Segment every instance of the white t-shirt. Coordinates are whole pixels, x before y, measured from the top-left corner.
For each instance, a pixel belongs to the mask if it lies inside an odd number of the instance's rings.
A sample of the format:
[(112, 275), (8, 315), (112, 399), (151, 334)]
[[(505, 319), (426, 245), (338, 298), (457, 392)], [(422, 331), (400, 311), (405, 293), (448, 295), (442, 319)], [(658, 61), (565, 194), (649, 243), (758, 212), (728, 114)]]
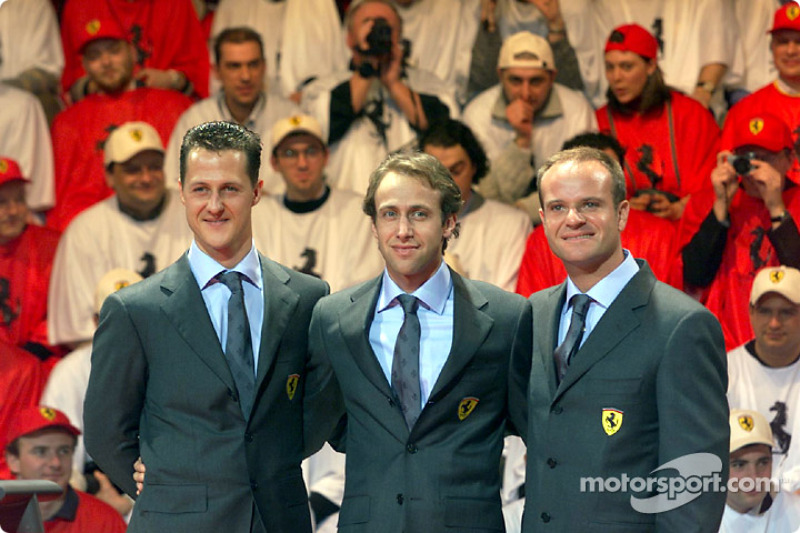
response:
[(531, 220), (525, 212), (487, 198), (479, 208), (458, 219), (461, 225), (459, 238), (449, 240), (445, 255), (456, 262), (452, 266), (467, 278), (492, 283), (509, 292), (514, 292), (522, 256), (524, 252), (528, 235), (531, 231)]
[(741, 514), (726, 505), (723, 515), (719, 533), (795, 533), (800, 531), (800, 497), (794, 494), (785, 492), (779, 492), (768, 510), (760, 515), (753, 512)]
[(290, 268), (319, 277), (329, 283), (332, 292), (349, 287), (377, 276), (383, 270), (383, 263), (371, 231), (371, 219), (361, 211), (361, 197), (349, 191), (330, 189), (330, 195), (323, 205), (309, 213), (295, 213), (284, 206), (283, 196), (266, 197), (253, 208), (253, 232), (256, 248), (268, 257)]
[[(800, 437), (797, 432), (800, 427), (797, 422), (800, 394), (800, 359), (787, 367), (775, 368), (764, 365), (742, 345), (728, 353), (728, 371), (729, 375), (728, 400), (730, 409), (750, 409), (761, 413), (770, 423), (774, 437), (773, 456), (773, 477), (787, 479), (789, 471), (800, 466), (800, 443), (794, 441)], [(800, 477), (793, 483), (800, 488)]]
[(97, 283), (112, 268), (126, 268), (138, 272), (146, 277), (167, 267), (187, 251), (192, 239), (192, 233), (186, 221), (186, 216), (177, 191), (168, 189), (166, 203), (159, 217), (148, 221), (137, 221), (119, 211), (116, 194), (82, 212), (70, 223), (60, 240), (53, 265), (48, 302), (48, 335), (52, 344), (77, 342), (90, 339), (94, 332), (94, 296)]

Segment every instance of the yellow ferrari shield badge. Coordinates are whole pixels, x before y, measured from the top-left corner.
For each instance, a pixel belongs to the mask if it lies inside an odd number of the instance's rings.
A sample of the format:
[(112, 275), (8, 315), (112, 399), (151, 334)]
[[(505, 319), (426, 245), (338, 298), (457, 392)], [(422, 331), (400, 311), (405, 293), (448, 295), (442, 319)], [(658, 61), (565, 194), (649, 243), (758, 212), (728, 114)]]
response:
[(458, 413), (458, 417), (461, 422), (468, 417), (472, 413), (479, 402), (479, 399), (474, 397), (466, 397), (459, 402)]
[(799, 8), (797, 4), (792, 4), (787, 8), (786, 13), (788, 19), (793, 21), (794, 20), (800, 15), (800, 6)]
[(769, 278), (772, 283), (778, 283), (783, 279), (785, 274), (784, 271), (778, 270), (779, 271), (774, 271), (769, 274)]
[(39, 411), (42, 417), (49, 421), (53, 421), (56, 417), (56, 413), (53, 409), (45, 407), (40, 407)]
[(286, 390), (289, 400), (293, 399), (295, 395), (300, 377), (299, 374), (293, 374), (287, 377)]
[(757, 135), (763, 130), (764, 124), (763, 119), (759, 118), (753, 118), (749, 123), (749, 127), (750, 131), (753, 135)]
[(85, 27), (86, 31), (89, 35), (95, 35), (99, 32), (101, 25), (100, 21), (97, 19), (93, 19), (87, 23)]
[(607, 435), (614, 435), (621, 427), (623, 420), (623, 411), (611, 408), (604, 408), (602, 411), (602, 426)]
[(0, 160), (0, 174), (5, 174), (8, 170), (8, 164), (6, 160)]
[(754, 426), (754, 422), (752, 416), (748, 415), (742, 415), (738, 417), (738, 422), (741, 428), (747, 432), (751, 432)]

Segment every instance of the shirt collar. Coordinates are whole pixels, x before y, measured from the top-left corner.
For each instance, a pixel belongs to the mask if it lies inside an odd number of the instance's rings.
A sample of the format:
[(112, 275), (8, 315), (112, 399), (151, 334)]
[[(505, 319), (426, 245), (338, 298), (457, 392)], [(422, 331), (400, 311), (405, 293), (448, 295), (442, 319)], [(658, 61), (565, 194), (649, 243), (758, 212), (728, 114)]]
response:
[(77, 494), (71, 486), (67, 486), (64, 501), (62, 505), (59, 509), (47, 522), (59, 519), (71, 522), (75, 520), (78, 508), (79, 498)]
[[(258, 99), (243, 125), (251, 129), (255, 129), (253, 127), (256, 123), (257, 119), (262, 115), (266, 102), (266, 97), (263, 91), (260, 94)], [(224, 91), (220, 89), (217, 99), (218, 107), (221, 113), (223, 120), (236, 123), (226, 103)]]
[[(417, 297), (426, 308), (440, 315), (444, 313), (446, 303), (452, 291), (452, 279), (450, 271), (443, 259), (438, 269), (426, 282), (411, 294)], [(381, 312), (397, 304), (395, 298), (404, 292), (391, 278), (385, 268), (382, 280), (381, 293), (378, 300), (377, 312)]]
[(254, 245), (251, 245), (251, 249), (241, 261), (232, 268), (227, 269), (209, 256), (198, 247), (195, 240), (193, 240), (188, 253), (188, 257), (190, 268), (199, 286), (204, 289), (208, 286), (210, 281), (221, 272), (229, 270), (239, 272), (248, 278), (246, 279), (261, 291), (262, 286), (262, 278), (259, 258)]
[[(592, 298), (592, 300), (606, 309), (610, 306), (622, 290), (635, 275), (639, 269), (638, 265), (632, 255), (628, 250), (623, 250), (625, 256), (623, 262), (610, 273), (592, 287), (586, 294)], [(567, 283), (566, 302), (570, 302), (573, 295), (582, 293), (568, 276)], [(569, 307), (569, 303), (563, 310), (565, 313)]]
[[(546, 101), (540, 110), (535, 113), (534, 122), (544, 119), (556, 118), (563, 115), (563, 108), (556, 90), (554, 84), (551, 89)], [(492, 118), (508, 122), (506, 114), (506, 108), (510, 103), (506, 98), (501, 84), (499, 95), (492, 109)]]

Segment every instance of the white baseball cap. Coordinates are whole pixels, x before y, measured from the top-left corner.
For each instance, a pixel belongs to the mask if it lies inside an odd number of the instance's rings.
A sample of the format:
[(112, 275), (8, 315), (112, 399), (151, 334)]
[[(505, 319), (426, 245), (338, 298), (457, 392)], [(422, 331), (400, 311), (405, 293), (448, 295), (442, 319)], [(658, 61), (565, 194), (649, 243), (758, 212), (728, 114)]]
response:
[(730, 412), (729, 421), (731, 434), (730, 443), (730, 452), (732, 453), (746, 446), (757, 444), (762, 444), (773, 447), (773, 439), (771, 429), (768, 422), (762, 414), (753, 410), (733, 409)]
[(522, 31), (512, 35), (503, 42), (499, 55), (498, 64), (498, 69), (513, 68), (540, 68), (552, 71), (556, 71), (552, 50), (548, 42), (543, 38), (530, 32)]
[(800, 305), (800, 271), (794, 268), (785, 266), (765, 267), (757, 273), (752, 286), (750, 298), (750, 304), (755, 305), (761, 297), (767, 293), (773, 292), (781, 295), (796, 305)]
[(273, 148), (278, 147), (283, 140), (290, 135), (302, 133), (309, 134), (315, 137), (324, 145), (325, 143), (322, 136), (322, 131), (319, 122), (309, 115), (297, 114), (280, 120), (276, 122), (271, 131), (271, 139)]
[(107, 166), (111, 163), (121, 163), (127, 161), (142, 151), (153, 150), (164, 153), (164, 149), (158, 132), (149, 124), (145, 122), (127, 122), (114, 129), (106, 140), (104, 148), (104, 165)]

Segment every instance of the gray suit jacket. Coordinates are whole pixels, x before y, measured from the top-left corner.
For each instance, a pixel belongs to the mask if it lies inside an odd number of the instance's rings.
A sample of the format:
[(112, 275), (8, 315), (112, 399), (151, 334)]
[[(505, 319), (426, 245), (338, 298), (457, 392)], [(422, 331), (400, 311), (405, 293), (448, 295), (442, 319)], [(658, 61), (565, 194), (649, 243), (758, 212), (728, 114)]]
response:
[(511, 352), (531, 353), (531, 308), (526, 300), (485, 283), (466, 280), (454, 273), (454, 325), (452, 350), (415, 426), (409, 431), (391, 388), (367, 339), (381, 285), (381, 277), (322, 299), (314, 311), (311, 329), (311, 348), (329, 355), (344, 397), (347, 414), (345, 439), (347, 455), (345, 493), (339, 519), (340, 532), (415, 532), (460, 531), (483, 532), (504, 530), (499, 493), (499, 466), (507, 413), (507, 380)]
[[(557, 387), (552, 353), (556, 347), (560, 313), (565, 299), (566, 283), (531, 295), (536, 335), (532, 360), (514, 360), (512, 374), (513, 421), (522, 426), (528, 421), (524, 437), (528, 443), (526, 501), (523, 531), (574, 532), (612, 531), (717, 532), (725, 502), (725, 493), (706, 493), (672, 511), (651, 514), (634, 511), (630, 497), (646, 499), (654, 493), (581, 491), (581, 478), (636, 477), (647, 478), (658, 466), (687, 454), (710, 453), (721, 459), (721, 483), (727, 481), (729, 440), (728, 409), (726, 400), (727, 376), (724, 342), (719, 323), (710, 312), (686, 295), (656, 280), (646, 262), (639, 261), (640, 269), (608, 309), (575, 356), (563, 381)], [(617, 411), (614, 427), (603, 428), (610, 409)]]
[(186, 255), (160, 273), (110, 296), (103, 307), (93, 346), (91, 377), (85, 402), (85, 436), (87, 450), (105, 473), (131, 496), (135, 495), (132, 464), (140, 454), (147, 468), (145, 488), (134, 508), (129, 531), (248, 532), (254, 501), (269, 531), (310, 531), (310, 520), (300, 464), (303, 457), (319, 448), (339, 417), (338, 396), (329, 363), (323, 357), (310, 358), (307, 347), (307, 330), (314, 304), (329, 291), (325, 282), (293, 271), (260, 256), (265, 302), (255, 401), (249, 420), (245, 420), (238, 403), (235, 385)]

